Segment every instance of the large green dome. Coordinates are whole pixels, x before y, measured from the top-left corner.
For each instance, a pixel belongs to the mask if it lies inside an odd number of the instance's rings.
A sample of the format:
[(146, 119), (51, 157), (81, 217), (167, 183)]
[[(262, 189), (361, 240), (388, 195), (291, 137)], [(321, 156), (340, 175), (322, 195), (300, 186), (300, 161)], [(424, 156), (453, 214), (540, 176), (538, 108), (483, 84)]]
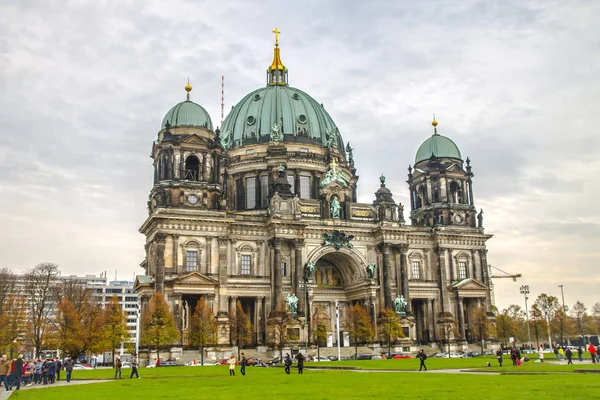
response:
[(225, 148), (233, 148), (255, 143), (265, 143), (271, 141), (274, 124), (282, 136), (281, 141), (316, 144), (324, 146), (330, 145), (332, 140), (344, 151), (343, 143), (338, 130), (334, 122), (323, 106), (310, 96), (301, 90), (281, 84), (271, 84), (248, 94), (236, 105), (225, 119), (221, 128), (222, 142)]
[(187, 100), (177, 104), (169, 110), (163, 119), (161, 128), (165, 128), (168, 121), (171, 127), (202, 127), (212, 131), (213, 129), (211, 118), (206, 110), (200, 105), (189, 100)]
[(415, 165), (421, 161), (428, 160), (433, 156), (439, 158), (453, 158), (462, 160), (462, 156), (458, 147), (452, 140), (444, 136), (440, 135), (436, 132), (421, 145), (417, 151), (415, 159)]

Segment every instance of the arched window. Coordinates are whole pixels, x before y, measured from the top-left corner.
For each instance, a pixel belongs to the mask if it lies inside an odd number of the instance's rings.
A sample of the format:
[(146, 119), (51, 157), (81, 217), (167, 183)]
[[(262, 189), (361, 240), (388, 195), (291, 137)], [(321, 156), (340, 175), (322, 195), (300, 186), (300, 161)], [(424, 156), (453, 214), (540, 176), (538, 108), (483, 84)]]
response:
[(459, 196), (460, 188), (459, 184), (455, 181), (452, 181), (449, 186), (450, 192), (450, 197), (449, 202), (451, 203), (455, 203), (455, 204), (459, 203)]
[(459, 280), (463, 280), (469, 278), (469, 259), (468, 255), (464, 253), (460, 253), (456, 258), (456, 262), (458, 273), (458, 278)]
[(200, 165), (200, 161), (195, 155), (191, 155), (186, 158), (185, 163), (185, 172), (184, 179), (186, 180), (199, 181), (201, 176)]
[(414, 252), (409, 256), (410, 264), (410, 280), (421, 280), (425, 279), (423, 275), (423, 258), (420, 253)]

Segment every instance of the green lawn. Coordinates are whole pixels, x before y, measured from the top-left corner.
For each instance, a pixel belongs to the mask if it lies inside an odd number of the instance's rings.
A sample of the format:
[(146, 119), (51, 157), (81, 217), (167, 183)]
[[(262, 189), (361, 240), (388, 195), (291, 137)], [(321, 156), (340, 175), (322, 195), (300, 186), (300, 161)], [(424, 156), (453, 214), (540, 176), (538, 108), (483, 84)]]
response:
[[(95, 384), (27, 390), (14, 394), (11, 399), (39, 399), (41, 395), (44, 400), (86, 398), (97, 400), (130, 399), (178, 399), (205, 398), (213, 400), (254, 397), (274, 399), (283, 398), (319, 400), (324, 399), (382, 399), (386, 398), (461, 399), (541, 399), (545, 398), (566, 399), (600, 399), (598, 388), (598, 376), (591, 374), (577, 374), (561, 376), (559, 383), (554, 375), (509, 375), (424, 373), (375, 373), (347, 371), (307, 370), (303, 376), (294, 372), (287, 376), (281, 368), (248, 368), (248, 376), (241, 376), (238, 369), (235, 377), (229, 377), (227, 367), (184, 367), (178, 368), (142, 369), (142, 380), (126, 379)], [(197, 376), (188, 378), (172, 377), (167, 376), (176, 373), (189, 373)], [(105, 376), (108, 371), (91, 371), (98, 376)]]

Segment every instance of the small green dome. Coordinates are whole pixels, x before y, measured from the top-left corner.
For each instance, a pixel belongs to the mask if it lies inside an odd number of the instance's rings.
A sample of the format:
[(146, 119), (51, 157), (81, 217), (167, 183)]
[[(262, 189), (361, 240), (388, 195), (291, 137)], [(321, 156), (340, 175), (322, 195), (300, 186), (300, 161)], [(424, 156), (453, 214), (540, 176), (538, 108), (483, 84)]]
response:
[(421, 161), (428, 160), (433, 156), (439, 158), (453, 158), (462, 160), (460, 151), (457, 145), (450, 139), (444, 136), (435, 133), (420, 146), (416, 154), (415, 161), (415, 165)]
[(222, 143), (225, 148), (232, 148), (257, 143), (265, 143), (271, 141), (273, 126), (277, 123), (277, 128), (282, 136), (282, 142), (295, 142), (313, 144), (325, 146), (334, 141), (343, 153), (344, 147), (339, 132), (334, 122), (323, 106), (310, 96), (301, 90), (285, 85), (269, 85), (251, 92), (247, 95), (235, 106), (225, 119), (221, 128)]
[(212, 131), (213, 127), (211, 119), (207, 111), (200, 105), (189, 100), (187, 100), (177, 104), (169, 110), (163, 119), (161, 127), (166, 128), (167, 120), (171, 127), (202, 127)]

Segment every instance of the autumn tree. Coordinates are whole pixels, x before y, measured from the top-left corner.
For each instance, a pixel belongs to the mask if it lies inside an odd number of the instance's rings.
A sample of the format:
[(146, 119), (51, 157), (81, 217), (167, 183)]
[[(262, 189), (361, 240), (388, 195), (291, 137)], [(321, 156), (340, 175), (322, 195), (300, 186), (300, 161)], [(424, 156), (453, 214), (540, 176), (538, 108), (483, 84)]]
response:
[(316, 313), (313, 317), (311, 323), (311, 335), (310, 342), (317, 347), (317, 356), (320, 357), (320, 348), (327, 345), (327, 326), (329, 321), (320, 313)]
[(391, 346), (392, 342), (396, 342), (398, 338), (404, 337), (404, 336), (400, 319), (394, 310), (390, 308), (386, 308), (381, 311), (378, 320), (379, 336), (382, 341), (387, 344), (388, 348), (388, 356), (391, 352)]
[(108, 346), (112, 351), (113, 357), (113, 365), (115, 358), (115, 350), (124, 340), (128, 336), (126, 321), (126, 315), (122, 310), (117, 297), (113, 295), (110, 301), (106, 306), (103, 314), (105, 338)]
[(4, 307), (9, 298), (14, 294), (15, 283), (16, 279), (12, 271), (8, 268), (1, 268), (0, 271), (0, 316), (4, 314)]
[(484, 352), (484, 342), (488, 337), (491, 331), (491, 324), (488, 317), (487, 312), (483, 306), (474, 310), (473, 313), (472, 325), (476, 338), (480, 341), (481, 351), (482, 355)]
[(78, 279), (65, 279), (52, 286), (52, 295), (57, 299), (64, 300), (68, 300), (79, 314), (83, 314), (89, 306), (91, 301), (92, 290), (86, 285), (85, 281)]
[(0, 317), (0, 351), (9, 350), (11, 359), (12, 359), (15, 347), (23, 343), (27, 328), (27, 312), (25, 299), (21, 296), (16, 296), (12, 295), (8, 297), (3, 306), (3, 313)]
[(230, 326), (230, 337), (232, 344), (236, 346), (238, 350), (238, 360), (240, 356), (240, 349), (251, 343), (252, 337), (251, 324), (249, 318), (243, 309), (241, 304), (238, 300), (236, 303), (236, 311), (235, 315), (232, 320)]
[(143, 332), (142, 341), (149, 346), (155, 346), (157, 353), (157, 358), (159, 358), (160, 347), (172, 343), (177, 340), (179, 334), (176, 328), (175, 323), (162, 294), (158, 291), (152, 298), (149, 310), (144, 319), (143, 324), (144, 327)]
[(216, 343), (217, 338), (218, 326), (211, 308), (205, 302), (204, 298), (201, 298), (197, 304), (190, 320), (189, 328), (187, 333), (188, 345), (190, 346), (199, 347), (201, 354), (201, 365), (203, 365), (204, 359), (204, 348), (208, 345)]
[(527, 311), (522, 309), (521, 306), (512, 304), (503, 313), (508, 316), (513, 321), (517, 328), (515, 333), (515, 337), (521, 342), (529, 342), (530, 339), (528, 334), (527, 317)]
[(517, 336), (519, 328), (516, 321), (508, 314), (508, 310), (504, 310), (496, 315), (496, 331), (498, 340), (504, 344), (504, 347), (507, 347), (509, 338)]
[(56, 318), (54, 320), (55, 334), (51, 335), (53, 339), (55, 346), (63, 350), (65, 353), (75, 357), (83, 353), (85, 346), (83, 335), (84, 335), (83, 327), (81, 321), (81, 316), (77, 311), (72, 303), (67, 299), (63, 299), (57, 306)]
[(35, 356), (37, 357), (45, 343), (47, 330), (52, 327), (50, 320), (50, 316), (56, 304), (56, 298), (52, 296), (52, 288), (59, 273), (58, 266), (52, 263), (45, 262), (38, 265), (24, 274), (25, 289), (25, 295), (29, 317), (29, 327), (30, 325), (29, 339), (35, 350)]
[(531, 330), (535, 337), (538, 348), (540, 345), (540, 337), (544, 337), (544, 336), (547, 331), (548, 326), (545, 319), (544, 314), (537, 304), (533, 304), (530, 309), (530, 315), (529, 322)]
[(288, 335), (287, 328), (291, 321), (291, 320), (286, 309), (285, 301), (281, 300), (276, 308), (270, 315), (270, 323), (273, 327), (273, 346), (279, 349), (281, 360), (283, 357), (283, 348), (288, 344), (290, 339)]
[(587, 309), (583, 302), (577, 301), (573, 307), (571, 311), (571, 315), (573, 319), (578, 332), (583, 338), (587, 332), (589, 333), (590, 322), (589, 318), (587, 314)]
[(373, 340), (374, 332), (372, 321), (367, 311), (358, 302), (353, 306), (349, 307), (346, 313), (345, 323), (344, 325), (345, 329), (353, 339), (355, 346), (355, 358), (358, 352), (358, 345), (361, 343), (369, 343)]
[(592, 307), (592, 316), (594, 325), (597, 332), (600, 331), (600, 302), (596, 302)]

